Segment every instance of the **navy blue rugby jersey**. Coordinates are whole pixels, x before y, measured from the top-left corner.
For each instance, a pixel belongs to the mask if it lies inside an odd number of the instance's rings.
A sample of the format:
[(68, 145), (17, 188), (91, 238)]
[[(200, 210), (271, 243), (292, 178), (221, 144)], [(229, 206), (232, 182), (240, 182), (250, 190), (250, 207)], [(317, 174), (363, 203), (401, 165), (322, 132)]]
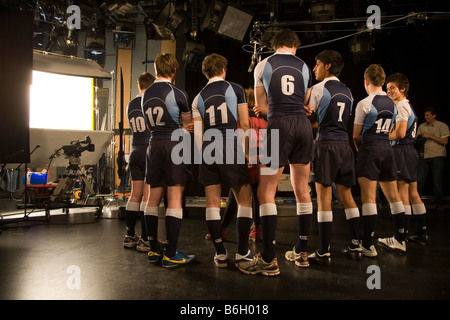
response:
[(351, 113), (353, 102), (353, 97), (351, 91), (346, 85), (339, 81), (337, 77), (333, 76), (325, 79), (312, 87), (311, 94), (310, 103), (318, 117), (318, 130), (316, 140), (320, 141), (331, 140), (349, 141), (348, 130), (348, 123)]
[(149, 143), (150, 133), (148, 129), (146, 124), (144, 115), (142, 111), (141, 103), (142, 97), (140, 96), (135, 98), (130, 101), (127, 107), (127, 115), (131, 132), (132, 133), (131, 140), (131, 146), (143, 145), (147, 145)]
[(311, 71), (304, 61), (292, 54), (285, 51), (281, 51), (274, 54), (261, 61), (256, 67), (254, 73), (255, 87), (264, 86), (267, 95), (268, 103), (268, 118), (293, 115), (298, 114), (306, 114), (304, 107), (304, 100), (307, 89), (311, 87), (312, 82)]
[(170, 140), (173, 131), (182, 128), (181, 117), (181, 113), (190, 113), (191, 111), (188, 101), (187, 93), (183, 90), (177, 87), (169, 81), (160, 79), (156, 79), (154, 83), (145, 91), (142, 100), (142, 110), (145, 116), (146, 121), (151, 133), (151, 140)]
[(389, 98), (385, 92), (381, 91), (381, 92), (372, 93), (367, 97), (359, 102), (356, 107), (354, 124), (363, 125), (362, 136), (362, 143), (378, 141), (384, 141), (389, 143), (389, 133), (391, 128), (395, 121), (397, 113), (397, 110), (395, 105), (391, 98)]
[(238, 105), (247, 103), (244, 89), (239, 85), (235, 83), (223, 80), (224, 79), (216, 77), (209, 80), (207, 84), (199, 93), (195, 98), (192, 105), (193, 118), (202, 117), (204, 125), (204, 130), (215, 128), (221, 131), (225, 136), (227, 128), (235, 130), (238, 128)]
[(405, 137), (396, 141), (395, 144), (400, 144), (402, 145), (407, 144), (411, 145), (414, 144), (417, 128), (417, 124), (418, 120), (416, 115), (408, 99), (405, 99), (400, 101), (397, 105), (397, 111), (398, 113), (396, 119), (396, 123), (401, 122), (407, 122), (407, 128)]

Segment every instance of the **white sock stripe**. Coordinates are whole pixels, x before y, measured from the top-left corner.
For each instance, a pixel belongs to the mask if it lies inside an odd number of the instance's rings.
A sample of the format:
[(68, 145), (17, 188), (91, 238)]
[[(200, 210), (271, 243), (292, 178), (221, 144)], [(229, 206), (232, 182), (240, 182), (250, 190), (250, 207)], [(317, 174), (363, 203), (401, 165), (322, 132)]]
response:
[(412, 213), (415, 215), (419, 215), (427, 213), (426, 212), (426, 208), (424, 204), (423, 203), (421, 204), (415, 204), (411, 205), (412, 209)]
[(345, 212), (346, 220), (349, 220), (353, 218), (357, 218), (360, 217), (359, 209), (357, 208), (348, 208), (344, 210)]
[(405, 212), (404, 206), (402, 202), (400, 200), (399, 202), (391, 203), (390, 206), (391, 212), (393, 215), (398, 214), (404, 212)]
[(207, 221), (216, 220), (221, 220), (220, 213), (220, 208), (217, 208), (213, 207), (211, 208), (206, 208), (206, 219)]
[(252, 211), (252, 207), (245, 207), (239, 206), (238, 208), (237, 217), (240, 218), (253, 218)]
[(277, 208), (275, 203), (266, 203), (261, 205), (260, 206), (260, 217), (264, 216), (277, 215)]
[(183, 209), (166, 209), (166, 217), (170, 216), (171, 217), (176, 217), (174, 218), (182, 219), (183, 217)]
[(333, 220), (333, 212), (331, 211), (318, 211), (317, 214), (317, 220), (319, 223), (326, 222), (332, 222)]
[(405, 215), (411, 215), (411, 206), (409, 205), (405, 205), (404, 207), (405, 211)]
[(377, 214), (377, 208), (376, 203), (364, 203), (362, 206), (362, 216), (378, 215)]
[(134, 202), (128, 201), (126, 205), (126, 210), (133, 211), (139, 211), (140, 207), (140, 203), (138, 202)]
[(146, 202), (141, 202), (140, 205), (140, 211), (145, 211), (146, 206)]
[(297, 215), (310, 214), (314, 213), (313, 212), (313, 207), (312, 202), (307, 203), (303, 203), (297, 202), (296, 206), (297, 210)]
[(159, 214), (159, 207), (150, 207), (146, 206), (144, 211), (144, 215), (158, 216)]

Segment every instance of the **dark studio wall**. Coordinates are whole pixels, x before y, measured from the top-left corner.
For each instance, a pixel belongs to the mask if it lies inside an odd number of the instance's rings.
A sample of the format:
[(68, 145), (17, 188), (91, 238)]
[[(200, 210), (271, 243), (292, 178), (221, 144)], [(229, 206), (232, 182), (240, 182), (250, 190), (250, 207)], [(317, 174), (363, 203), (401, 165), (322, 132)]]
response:
[(29, 89), (32, 79), (32, 68), (33, 64), (32, 55), (33, 16), (32, 12), (24, 12), (0, 10), (0, 98), (0, 110), (1, 114), (0, 121), (0, 163), (25, 163), (30, 161), (29, 138)]

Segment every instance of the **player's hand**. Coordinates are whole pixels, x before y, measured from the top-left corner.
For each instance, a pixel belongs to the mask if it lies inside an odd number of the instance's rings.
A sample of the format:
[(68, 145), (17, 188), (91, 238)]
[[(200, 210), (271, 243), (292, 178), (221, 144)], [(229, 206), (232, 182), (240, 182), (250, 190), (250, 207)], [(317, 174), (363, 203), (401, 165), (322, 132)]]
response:
[(313, 110), (313, 109), (312, 105), (306, 105), (304, 106), (306, 113), (306, 115), (309, 116), (312, 114)]
[(260, 118), (261, 112), (261, 108), (259, 106), (255, 105), (253, 108), (253, 110), (258, 118), (259, 116)]
[(194, 131), (194, 124), (192, 120), (190, 123), (185, 126), (184, 125), (184, 130), (185, 128), (188, 132), (193, 133)]

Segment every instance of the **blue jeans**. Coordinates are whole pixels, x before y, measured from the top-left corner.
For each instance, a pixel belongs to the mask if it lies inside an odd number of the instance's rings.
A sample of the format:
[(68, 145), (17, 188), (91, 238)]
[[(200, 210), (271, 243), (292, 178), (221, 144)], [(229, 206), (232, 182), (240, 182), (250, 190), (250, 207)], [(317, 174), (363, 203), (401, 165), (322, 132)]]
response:
[(425, 184), (428, 175), (431, 169), (432, 180), (433, 182), (433, 191), (435, 198), (436, 206), (440, 207), (444, 205), (443, 200), (443, 182), (445, 161), (445, 157), (441, 157), (427, 158), (419, 157), (418, 176), (418, 182), (417, 180), (418, 187), (418, 191), (421, 197), (423, 194), (423, 188)]

